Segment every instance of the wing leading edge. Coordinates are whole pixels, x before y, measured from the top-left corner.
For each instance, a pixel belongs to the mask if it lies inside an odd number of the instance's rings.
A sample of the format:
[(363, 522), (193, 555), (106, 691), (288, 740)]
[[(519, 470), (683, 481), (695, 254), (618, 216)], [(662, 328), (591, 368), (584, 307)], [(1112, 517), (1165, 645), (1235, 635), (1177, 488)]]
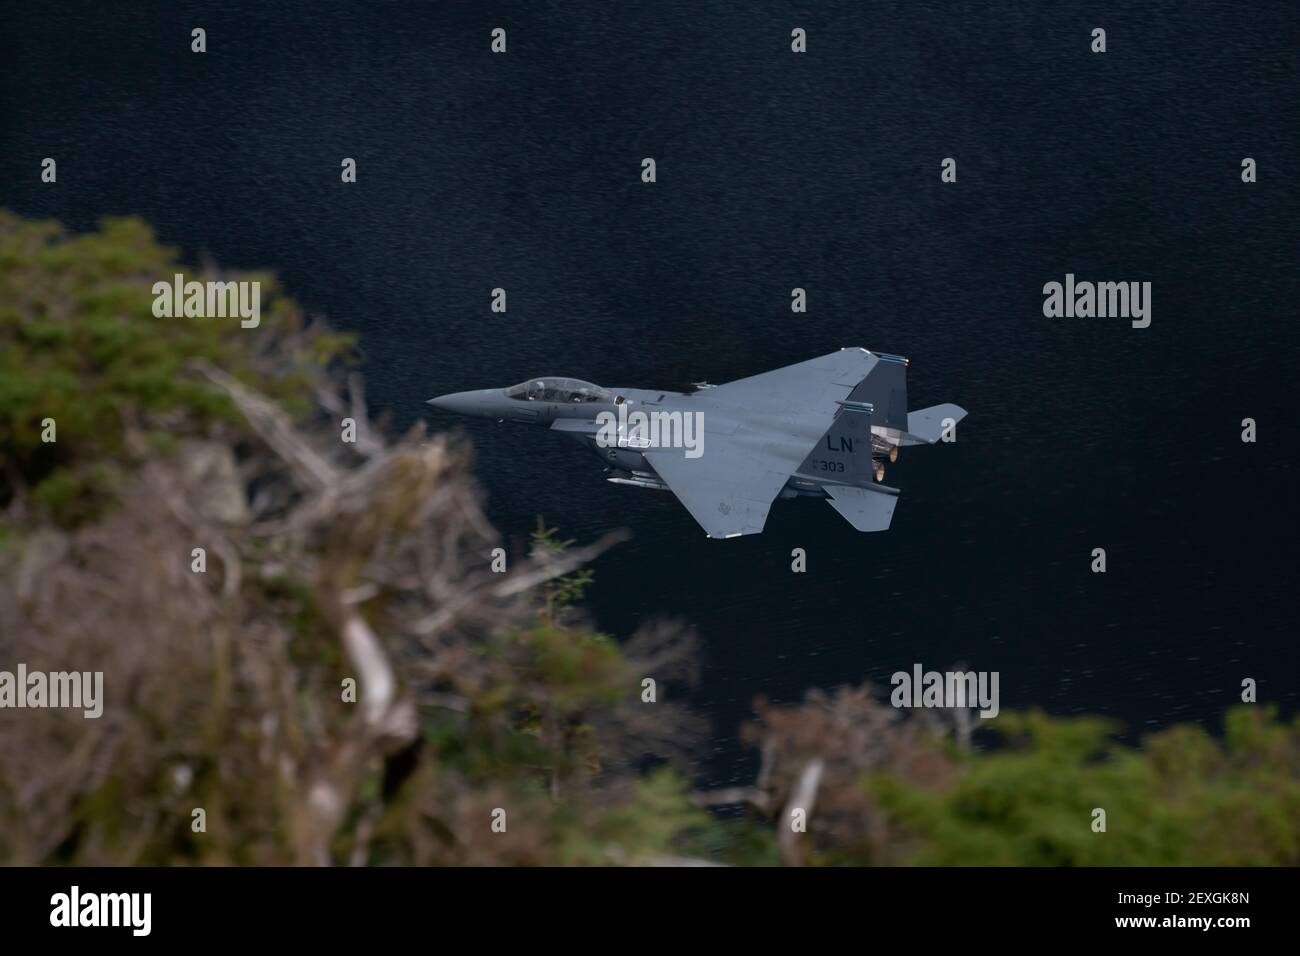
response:
[(709, 400), (733, 403), (765, 410), (782, 409), (826, 416), (826, 426), (836, 409), (835, 402), (847, 398), (849, 394), (871, 371), (880, 359), (862, 348), (845, 348), (813, 359), (720, 385), (710, 391)]

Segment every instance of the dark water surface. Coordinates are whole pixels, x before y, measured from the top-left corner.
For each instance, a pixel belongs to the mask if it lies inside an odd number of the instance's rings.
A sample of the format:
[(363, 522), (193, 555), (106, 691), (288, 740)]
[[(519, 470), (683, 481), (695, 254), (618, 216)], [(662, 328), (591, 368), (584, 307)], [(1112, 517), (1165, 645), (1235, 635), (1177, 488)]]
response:
[[(591, 605), (603, 629), (625, 636), (647, 615), (671, 614), (698, 626), (707, 668), (695, 701), (716, 727), (709, 773), (720, 784), (752, 772), (734, 734), (756, 693), (796, 701), (808, 687), (877, 680), (917, 663), (1001, 671), (1002, 707), (1113, 715), (1137, 731), (1184, 719), (1215, 725), (1247, 676), (1288, 714), (1297, 706), (1296, 407), (1300, 244), (1300, 9), (1293, 2), (1100, 4), (1080, 3), (384, 3), (29, 5), (8, 15), (0, 42), (0, 205), (86, 229), (104, 214), (140, 214), (189, 259), (276, 270), (295, 299), (362, 337), (371, 403), (407, 426), (431, 395), (559, 373), (613, 385), (679, 388), (694, 380), (726, 381), (851, 345), (909, 355), (912, 407), (952, 400), (970, 410), (955, 445), (906, 452), (888, 479), (905, 490), (889, 534), (860, 535), (820, 501), (778, 502), (763, 536), (710, 542), (672, 497), (603, 483), (597, 466), (546, 431), (471, 423), (492, 520), (520, 545), (539, 514), (580, 540), (623, 525), (636, 537), (599, 561)], [(1044, 319), (1041, 286), (1070, 272), (1082, 279), (1152, 282), (1152, 326), (1138, 331), (1121, 319)], [(489, 53), (489, 30), (507, 28), (509, 53)], [(42, 157), (58, 159), (58, 184), (38, 182)], [(792, 287), (808, 289), (808, 315), (789, 312)], [(1109, 573), (1090, 574), (1091, 548), (1107, 548)], [(490, 289), (508, 289), (508, 314), (489, 312)], [(940, 184), (940, 160), (958, 159), (958, 184)], [(808, 29), (809, 53), (790, 53), (792, 27)], [(342, 157), (357, 158), (358, 183), (339, 183)], [(1107, 54), (1089, 53), (1092, 27), (1107, 28)], [(808, 550), (808, 574), (790, 573), (791, 548)], [(640, 183), (642, 157), (658, 160), (658, 183)], [(189, 52), (193, 26), (207, 29), (208, 53)], [(1259, 420), (1258, 444), (1238, 439), (1246, 416)], [(1240, 161), (1257, 160), (1259, 182), (1241, 183)]]

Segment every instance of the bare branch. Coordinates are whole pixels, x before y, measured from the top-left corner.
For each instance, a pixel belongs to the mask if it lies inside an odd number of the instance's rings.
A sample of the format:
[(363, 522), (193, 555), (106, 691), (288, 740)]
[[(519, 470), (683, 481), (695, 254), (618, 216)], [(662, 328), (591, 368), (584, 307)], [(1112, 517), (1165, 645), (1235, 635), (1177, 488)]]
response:
[(803, 852), (800, 843), (800, 833), (795, 831), (793, 824), (793, 814), (795, 810), (802, 810), (805, 824), (811, 819), (824, 768), (824, 761), (820, 758), (814, 758), (805, 765), (782, 815), (778, 839), (782, 864), (789, 866), (801, 866), (803, 861)]
[(314, 489), (323, 489), (338, 483), (339, 476), (335, 469), (301, 438), (284, 412), (225, 372), (205, 360), (195, 360), (191, 365), (229, 395), (257, 433), (292, 469), (293, 474)]

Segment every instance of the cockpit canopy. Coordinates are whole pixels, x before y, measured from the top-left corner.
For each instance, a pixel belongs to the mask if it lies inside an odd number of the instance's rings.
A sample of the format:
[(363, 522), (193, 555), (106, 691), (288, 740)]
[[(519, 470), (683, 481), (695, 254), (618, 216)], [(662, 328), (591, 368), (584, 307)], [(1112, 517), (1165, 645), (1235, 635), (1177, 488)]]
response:
[(610, 392), (594, 384), (580, 380), (567, 378), (544, 377), (532, 379), (509, 388), (505, 392), (507, 397), (518, 400), (551, 402), (569, 404), (599, 402), (612, 402), (613, 397)]

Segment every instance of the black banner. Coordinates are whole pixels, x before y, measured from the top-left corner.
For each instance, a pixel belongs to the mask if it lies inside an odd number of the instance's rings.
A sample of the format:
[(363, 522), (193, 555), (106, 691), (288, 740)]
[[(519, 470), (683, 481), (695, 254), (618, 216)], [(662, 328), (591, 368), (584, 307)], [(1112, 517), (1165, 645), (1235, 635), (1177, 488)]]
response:
[(479, 935), (497, 942), (504, 931), (536, 935), (546, 925), (589, 928), (612, 940), (627, 929), (728, 923), (740, 933), (763, 932), (773, 921), (816, 933), (855, 926), (863, 934), (921, 932), (927, 938), (955, 938), (977, 927), (979, 940), (1073, 938), (1080, 934), (1180, 940), (1195, 934), (1227, 943), (1239, 932), (1283, 927), (1294, 888), (1294, 872), (1276, 869), (1224, 870), (1192, 869), (1148, 870), (807, 869), (799, 870), (685, 867), (597, 869), (0, 869), (8, 938), (69, 936), (136, 941), (234, 943), (265, 938), (329, 944), (377, 942), (393, 936), (452, 932), (471, 940)]

